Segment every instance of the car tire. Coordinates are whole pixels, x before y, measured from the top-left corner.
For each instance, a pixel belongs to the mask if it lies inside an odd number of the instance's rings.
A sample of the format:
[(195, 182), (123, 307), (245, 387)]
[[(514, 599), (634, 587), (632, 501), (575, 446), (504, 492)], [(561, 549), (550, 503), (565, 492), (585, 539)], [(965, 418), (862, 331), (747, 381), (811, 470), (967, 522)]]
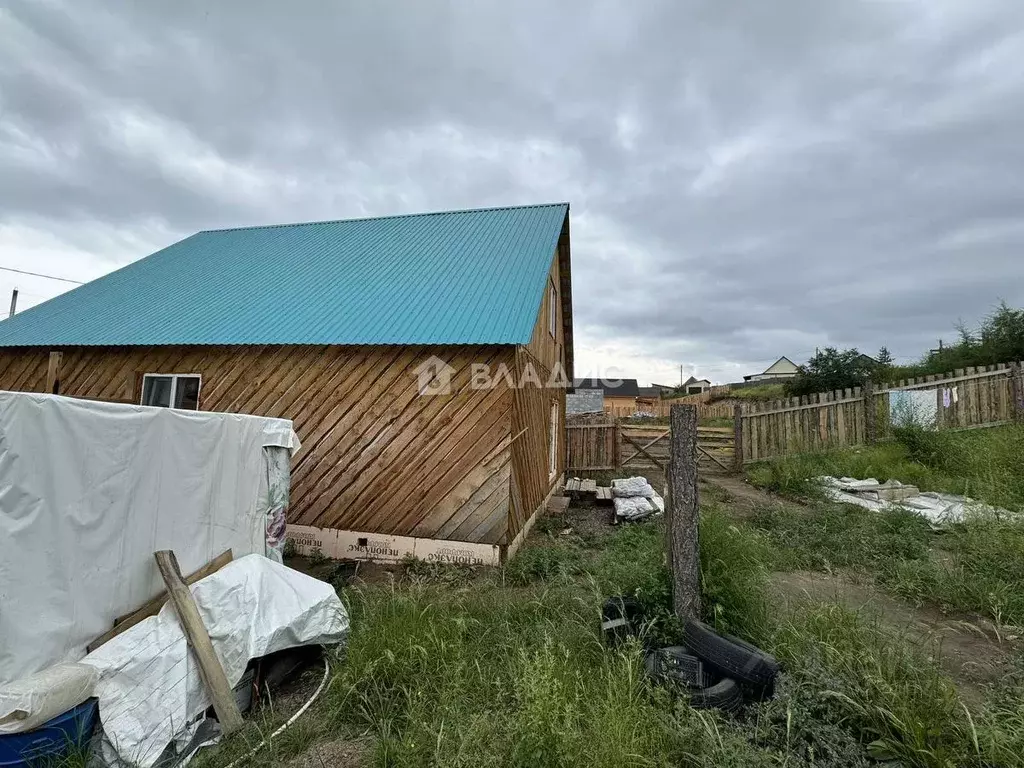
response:
[(686, 622), (684, 629), (684, 635), (686, 643), (693, 653), (724, 677), (730, 678), (750, 688), (752, 692), (763, 695), (766, 691), (770, 694), (780, 667), (775, 658), (752, 645), (738, 638), (720, 635), (707, 625), (698, 621), (691, 620)]
[(722, 678), (719, 682), (712, 686), (690, 692), (690, 705), (695, 708), (700, 709), (716, 708), (729, 713), (735, 712), (743, 705), (743, 694), (739, 685), (733, 680), (729, 678)]

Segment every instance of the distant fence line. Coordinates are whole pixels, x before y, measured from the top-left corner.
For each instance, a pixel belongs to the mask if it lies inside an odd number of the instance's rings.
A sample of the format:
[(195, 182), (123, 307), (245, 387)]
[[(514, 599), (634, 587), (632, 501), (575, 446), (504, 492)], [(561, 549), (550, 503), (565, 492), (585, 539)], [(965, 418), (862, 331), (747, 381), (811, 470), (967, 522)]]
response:
[[(799, 453), (869, 444), (891, 435), (889, 394), (898, 391), (935, 391), (937, 404), (936, 429), (972, 429), (999, 426), (1024, 420), (1024, 382), (1021, 362), (961, 369), (941, 375), (932, 375), (875, 386), (868, 386), (758, 403), (748, 403), (735, 408), (739, 422), (736, 453), (738, 459), (745, 463)], [(945, 397), (944, 390), (950, 390), (951, 396)]]

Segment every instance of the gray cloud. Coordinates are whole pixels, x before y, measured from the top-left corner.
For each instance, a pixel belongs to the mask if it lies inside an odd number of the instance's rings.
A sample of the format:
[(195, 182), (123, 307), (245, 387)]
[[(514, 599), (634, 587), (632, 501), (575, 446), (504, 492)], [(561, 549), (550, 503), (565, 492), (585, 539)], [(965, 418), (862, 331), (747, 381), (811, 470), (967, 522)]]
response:
[[(1024, 196), (1024, 7), (1010, 0), (831, 3), (809, 0), (779, 2), (418, 3), (177, 3), (25, 2), (0, 11), (0, 263), (88, 279), (200, 228), (568, 199), (573, 205), (574, 287), (578, 358), (585, 367), (615, 365), (644, 379), (671, 379), (679, 366), (718, 379), (734, 378), (784, 354), (804, 360), (816, 345), (888, 346), (900, 356), (917, 356), (961, 318), (974, 323), (1000, 298), (1024, 305), (1019, 214)], [(28, 282), (36, 301), (59, 290), (57, 284)], [(0, 272), (0, 293), (9, 291), (10, 277)]]

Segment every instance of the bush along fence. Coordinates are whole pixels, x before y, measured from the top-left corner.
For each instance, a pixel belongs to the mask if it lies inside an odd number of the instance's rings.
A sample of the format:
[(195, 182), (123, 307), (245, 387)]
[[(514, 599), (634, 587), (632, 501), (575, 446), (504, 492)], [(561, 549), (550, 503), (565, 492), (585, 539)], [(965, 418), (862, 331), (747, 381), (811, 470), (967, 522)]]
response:
[[(891, 410), (910, 396), (917, 405), (924, 404), (928, 413), (934, 412), (934, 425), (936, 429), (975, 429), (1024, 422), (1024, 381), (1021, 362), (962, 369), (948, 373), (878, 385), (867, 382), (861, 387), (735, 407), (735, 469), (746, 463), (793, 454), (869, 444), (892, 435)], [(895, 395), (902, 392), (934, 393), (934, 411), (929, 395)]]

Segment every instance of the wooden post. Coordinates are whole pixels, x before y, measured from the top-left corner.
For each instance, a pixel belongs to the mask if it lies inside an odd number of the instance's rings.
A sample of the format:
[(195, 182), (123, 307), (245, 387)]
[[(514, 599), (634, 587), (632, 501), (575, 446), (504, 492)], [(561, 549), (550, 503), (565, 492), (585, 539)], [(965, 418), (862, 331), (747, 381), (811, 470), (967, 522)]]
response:
[(735, 473), (742, 474), (744, 457), (743, 452), (742, 405), (736, 404), (733, 409), (734, 423), (734, 456), (733, 469)]
[(1024, 374), (1020, 362), (1013, 362), (1010, 367), (1011, 415), (1013, 421), (1019, 423), (1024, 421), (1024, 378)]
[(210, 697), (223, 733), (227, 735), (241, 728), (243, 721), (225, 672), (215, 652), (207, 630), (203, 623), (197, 607), (188, 588), (183, 581), (177, 560), (172, 550), (156, 551), (154, 556), (172, 602), (180, 620), (189, 645), (192, 649), (199, 667), (200, 676)]
[(877, 412), (874, 399), (873, 386), (873, 381), (869, 378), (864, 380), (862, 387), (862, 394), (864, 410), (865, 439), (866, 444), (870, 445), (875, 443), (877, 438), (877, 431), (876, 422)]
[(670, 568), (672, 579), (674, 612), (681, 621), (700, 618), (700, 574), (698, 528), (697, 428), (698, 422), (696, 407), (691, 405), (673, 405), (670, 413), (671, 435), (668, 486), (667, 520)]
[(62, 352), (58, 351), (50, 351), (49, 356), (46, 384), (46, 393), (51, 394), (59, 394), (60, 386), (60, 368), (62, 357)]

